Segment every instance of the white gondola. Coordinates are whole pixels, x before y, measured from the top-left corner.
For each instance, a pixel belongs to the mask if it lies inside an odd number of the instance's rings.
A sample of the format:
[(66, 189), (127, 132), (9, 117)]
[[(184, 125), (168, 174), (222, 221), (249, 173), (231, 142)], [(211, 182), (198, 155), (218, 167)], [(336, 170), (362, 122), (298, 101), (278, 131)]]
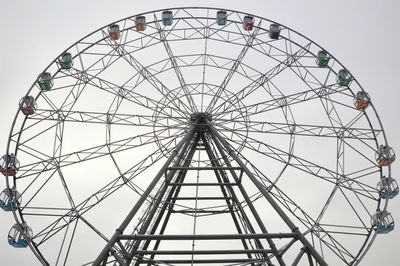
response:
[(172, 11), (167, 10), (162, 12), (162, 22), (164, 26), (169, 26), (173, 24), (173, 15)]
[(384, 145), (380, 145), (380, 146), (375, 156), (376, 158), (376, 160), (380, 166), (388, 166), (395, 161), (396, 157), (394, 152), (392, 148), (390, 146)]
[(221, 10), (217, 12), (217, 25), (222, 26), (226, 25), (227, 21), (227, 12), (223, 10)]
[(14, 187), (10, 189), (8, 188), (4, 189), (0, 194), (0, 208), (1, 208), (6, 211), (10, 211), (14, 210), (18, 208), (21, 202), (21, 195)]
[(357, 109), (362, 111), (366, 109), (369, 106), (370, 102), (370, 97), (368, 93), (364, 91), (358, 91), (354, 99), (354, 105), (356, 108)]
[(269, 33), (269, 37), (272, 39), (278, 39), (280, 35), (281, 29), (280, 25), (276, 24), (271, 24), (270, 27)]
[(398, 195), (399, 193), (399, 188), (398, 184), (394, 178), (388, 177), (383, 176), (380, 181), (377, 185), (377, 188), (382, 199), (391, 199)]
[(8, 155), (4, 155), (0, 160), (0, 171), (3, 175), (8, 176), (15, 176), (18, 171), (20, 164), (16, 157), (13, 153), (12, 153)]
[(108, 27), (108, 32), (110, 39), (114, 40), (118, 40), (120, 37), (120, 29), (118, 24), (113, 24)]
[(20, 101), (19, 103), (19, 107), (22, 113), (27, 116), (34, 114), (36, 112), (37, 106), (36, 102), (33, 96), (24, 96)]
[(12, 246), (16, 248), (25, 248), (29, 246), (29, 242), (33, 235), (33, 231), (32, 230), (26, 223), (21, 223), (23, 224), (15, 224), (10, 230), (8, 236), (8, 243)]
[(379, 234), (386, 234), (394, 230), (395, 225), (394, 220), (390, 213), (386, 211), (380, 211), (378, 210), (372, 217), (371, 219), (372, 225), (375, 231)]

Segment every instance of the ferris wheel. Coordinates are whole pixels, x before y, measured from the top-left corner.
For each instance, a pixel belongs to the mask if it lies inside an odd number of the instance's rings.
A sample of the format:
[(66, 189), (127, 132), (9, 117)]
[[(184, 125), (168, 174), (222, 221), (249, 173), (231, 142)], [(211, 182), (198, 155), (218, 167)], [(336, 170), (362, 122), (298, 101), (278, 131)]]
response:
[(1, 158), (0, 171), (6, 178), (7, 186), (0, 195), (0, 208), (14, 214), (16, 222), (9, 232), (8, 243), (15, 248), (30, 248), (43, 265), (305, 265), (358, 265), (378, 234), (386, 234), (394, 229), (394, 221), (386, 206), (400, 191), (390, 170), (396, 155), (387, 140), (371, 98), (347, 68), (327, 51), (306, 37), (279, 23), (257, 16), (227, 9), (191, 7), (152, 11), (126, 18), (107, 25), (81, 39), (60, 54), (39, 76), (19, 104), (19, 111), (12, 124), (6, 154)]

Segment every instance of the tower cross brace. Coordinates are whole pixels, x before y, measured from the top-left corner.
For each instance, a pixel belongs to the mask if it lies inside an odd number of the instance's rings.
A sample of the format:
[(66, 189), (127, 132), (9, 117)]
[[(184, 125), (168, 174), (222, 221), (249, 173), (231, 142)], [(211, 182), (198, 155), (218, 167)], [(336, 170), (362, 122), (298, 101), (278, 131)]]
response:
[[(190, 118), (190, 125), (185, 135), (175, 147), (164, 164), (133, 206), (131, 210), (100, 253), (92, 265), (97, 266), (103, 265), (138, 266), (143, 264), (152, 265), (190, 264), (215, 265), (225, 265), (235, 263), (239, 263), (243, 265), (290, 265), (297, 266), (306, 253), (309, 265), (314, 265), (314, 260), (318, 265), (325, 266), (329, 265), (300, 231), (274, 199), (267, 188), (260, 182), (243, 162), (235, 151), (213, 125), (211, 115), (207, 113), (193, 113)], [(210, 215), (229, 213), (237, 232), (229, 234), (166, 234), (166, 229), (172, 215), (177, 214), (190, 214), (196, 217), (200, 214)], [(283, 233), (268, 233), (266, 226), (242, 183), (242, 178), (248, 178), (287, 226), (289, 232)], [(226, 241), (235, 240), (241, 243), (242, 249), (182, 249), (177, 247), (172, 249), (160, 249), (161, 242), (186, 240), (195, 241)], [(208, 200), (219, 200), (226, 203), (226, 209), (214, 210), (195, 208), (183, 210), (175, 210), (174, 206), (182, 199), (195, 201)], [(180, 195), (182, 187), (194, 187), (196, 190), (199, 186), (216, 187), (221, 189), (221, 197), (187, 197)], [(215, 174), (216, 182), (185, 182), (185, 178), (190, 171), (210, 171)], [(150, 196), (151, 202), (143, 217), (140, 227), (132, 234), (124, 233)], [(295, 242), (300, 242), (302, 246), (293, 262), (284, 262), (284, 255)], [(209, 164), (205, 166), (193, 166), (195, 152), (205, 151)], [(292, 239), (284, 248), (278, 249), (275, 244), (276, 239)], [(246, 212), (238, 196), (242, 198), (251, 212)], [(160, 181), (161, 185), (155, 195), (151, 194)], [(233, 162), (239, 166), (232, 166)]]

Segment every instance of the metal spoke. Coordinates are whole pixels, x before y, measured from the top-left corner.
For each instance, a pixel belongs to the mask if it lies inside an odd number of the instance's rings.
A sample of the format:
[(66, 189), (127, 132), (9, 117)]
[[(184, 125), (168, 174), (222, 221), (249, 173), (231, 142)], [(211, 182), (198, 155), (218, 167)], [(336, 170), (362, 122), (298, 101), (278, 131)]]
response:
[[(324, 228), (331, 227), (337, 227), (345, 228), (345, 227), (331, 224), (322, 226), (306, 212), (294, 201), (277, 186), (271, 187), (265, 187), (277, 201), (300, 221), (308, 230), (303, 234), (306, 235), (311, 232), (316, 237), (330, 249), (335, 252), (339, 255), (344, 259), (344, 257), (339, 254), (344, 253), (349, 256), (353, 256), (352, 253), (345, 248), (344, 245), (335, 239), (330, 231)], [(368, 236), (370, 232), (369, 227), (361, 227), (347, 226), (350, 228), (355, 228), (361, 232), (357, 234), (354, 232), (350, 235), (359, 236)], [(256, 166), (252, 164), (247, 161), (249, 164), (255, 176), (261, 179), (266, 178), (260, 170)]]
[[(157, 101), (142, 94), (138, 93), (134, 91), (135, 87), (138, 86), (140, 83), (135, 84), (135, 86), (131, 88), (129, 88), (117, 85), (109, 81), (99, 78), (100, 77), (90, 75), (86, 73), (80, 73), (82, 74), (77, 73), (69, 76), (73, 77), (79, 80), (84, 83), (88, 83), (92, 86), (112, 94), (117, 97), (120, 97), (128, 101), (149, 109), (149, 110), (153, 110), (157, 107), (158, 103)], [(180, 108), (172, 109), (181, 115)], [(161, 112), (166, 115), (170, 115), (168, 113), (164, 113), (162, 109)], [(85, 77), (84, 79), (82, 76), (83, 74)]]
[[(376, 194), (377, 192), (376, 188), (368, 185), (356, 180), (357, 178), (353, 176), (351, 178), (349, 177), (343, 176), (341, 181), (338, 184), (338, 180), (336, 171), (327, 168), (300, 157), (277, 148), (271, 145), (253, 138), (247, 137), (247, 142), (246, 149), (248, 149), (264, 155), (275, 160), (283, 163), (287, 163), (287, 158), (291, 157), (291, 162), (287, 164), (292, 167), (322, 179), (333, 184), (337, 184), (344, 188), (352, 191), (364, 197), (372, 199), (377, 200), (376, 198), (371, 195), (371, 193)], [(362, 189), (354, 189), (354, 191), (352, 187), (346, 185), (347, 182), (352, 183), (359, 185)], [(242, 137), (246, 137), (238, 132), (237, 135), (241, 135)]]
[(83, 111), (68, 111), (60, 110), (42, 109), (38, 109), (36, 113), (28, 118), (29, 120), (50, 121), (56, 121), (61, 118), (65, 122), (92, 123), (107, 125), (121, 125), (128, 126), (149, 127), (178, 128), (182, 128), (187, 126), (187, 117), (179, 117), (160, 115), (156, 121), (153, 120), (153, 116), (147, 115), (112, 113), (107, 113)]
[[(181, 95), (179, 95), (173, 91), (169, 90), (161, 81), (144, 66), (137, 60), (128, 52), (124, 49), (123, 45), (116, 45), (106, 39), (110, 46), (117, 51), (117, 52), (127, 63), (131, 65), (133, 69), (134, 69), (146, 80), (159, 92), (165, 97), (171, 99), (171, 104), (175, 106), (177, 111), (178, 110), (182, 115), (186, 115), (181, 111), (183, 107), (183, 110), (187, 113), (191, 113), (191, 110), (180, 98)], [(190, 96), (185, 96), (188, 97)]]
[[(221, 128), (224, 131), (231, 131), (233, 127), (235, 132), (264, 133), (289, 135), (291, 134), (300, 136), (321, 137), (353, 139), (374, 141), (377, 135), (382, 133), (382, 129), (360, 128), (354, 127), (323, 125), (314, 125), (294, 123), (284, 123), (264, 121), (249, 121), (243, 124), (243, 121), (236, 119), (218, 119), (219, 122), (217, 126)], [(233, 123), (233, 126), (227, 125)]]
[(253, 81), (242, 89), (234, 94), (234, 95), (229, 97), (227, 102), (221, 105), (212, 112), (219, 113), (224, 113), (228, 111), (237, 103), (250, 95), (259, 88), (261, 87), (287, 68), (291, 66), (308, 51), (309, 43), (307, 45), (292, 55), (288, 54), (288, 58), (286, 60), (279, 62), (279, 64), (275, 66), (257, 79)]
[(218, 90), (214, 96), (206, 110), (206, 112), (210, 112), (214, 109), (215, 105), (219, 98), (225, 90), (229, 82), (241, 63), (247, 52), (252, 45), (260, 29), (261, 25), (261, 19), (256, 27), (256, 28), (251, 35), (249, 35), (247, 39), (243, 36), (246, 40), (246, 44), (241, 51), (228, 73), (225, 77), (218, 89)]
[(181, 88), (177, 93), (177, 95), (181, 95), (181, 94), (180, 90), (183, 90), (183, 93), (186, 97), (192, 112), (197, 112), (198, 110), (196, 104), (193, 99), (189, 91), (183, 76), (179, 68), (175, 57), (167, 39), (164, 31), (161, 27), (156, 15), (154, 15), (155, 24), (159, 34), (161, 41), (162, 42), (170, 60), (170, 61), (179, 81)]
[(42, 238), (39, 243), (43, 243), (65, 228), (71, 222), (79, 218), (79, 217), (93, 208), (99, 203), (117, 191), (122, 187), (126, 185), (126, 182), (135, 177), (141, 172), (150, 166), (153, 162), (161, 157), (160, 151), (156, 150), (150, 155), (146, 157), (132, 168), (125, 174), (131, 173), (132, 175), (126, 181), (122, 180), (121, 176), (114, 179), (106, 185), (92, 195), (87, 198), (78, 204), (77, 203), (76, 209), (79, 216), (76, 214), (71, 217), (73, 217), (70, 222), (66, 222), (64, 218), (71, 216), (72, 213), (75, 213), (75, 210), (70, 210), (62, 214), (60, 218), (51, 223), (48, 227), (37, 233), (34, 237), (34, 239), (38, 238)]
[[(247, 114), (249, 117), (257, 115), (284, 107), (289, 107), (292, 105), (298, 104), (323, 97), (333, 94), (340, 93), (347, 91), (349, 89), (344, 87), (340, 88), (336, 88), (337, 84), (333, 84), (321, 87), (317, 89), (312, 89), (299, 92), (284, 96), (277, 97), (277, 98), (264, 101), (248, 105), (244, 107), (237, 108), (241, 111), (247, 111)], [(220, 112), (215, 116), (219, 117), (225, 114), (225, 112)]]
[[(21, 179), (32, 176), (39, 175), (45, 171), (51, 171), (59, 167), (63, 167), (89, 160), (98, 158), (109, 155), (109, 147), (113, 153), (121, 152), (140, 147), (147, 144), (152, 144), (156, 142), (153, 136), (154, 132), (147, 133), (123, 139), (116, 140), (112, 142), (68, 153), (59, 155), (58, 160), (58, 165), (55, 165), (53, 157), (41, 158), (39, 157), (40, 160), (33, 163), (21, 166), (19, 173), (18, 179)], [(34, 154), (34, 151), (28, 145), (20, 146), (20, 150), (30, 154)], [(168, 136), (161, 139), (163, 140), (173, 139), (180, 136), (178, 135), (175, 136)], [(156, 131), (156, 133), (161, 133), (167, 131), (168, 129), (163, 128)]]
[[(383, 183), (392, 173), (390, 164), (395, 158), (370, 97), (347, 69), (334, 57), (313, 41), (285, 26), (261, 17), (231, 10), (192, 7), (150, 11), (116, 21), (89, 34), (68, 48), (44, 69), (21, 101), (9, 135), (6, 154), (0, 164), (0, 172), (6, 176), (7, 189), (0, 194), (0, 207), (12, 212), (17, 224), (12, 229), (24, 230), (14, 244), (10, 235), (9, 244), (28, 246), (43, 265), (197, 265), (336, 265), (358, 266), (381, 230), (391, 230), (384, 217), (391, 197)], [(94, 250), (91, 241), (97, 241), (104, 245), (102, 250)]]

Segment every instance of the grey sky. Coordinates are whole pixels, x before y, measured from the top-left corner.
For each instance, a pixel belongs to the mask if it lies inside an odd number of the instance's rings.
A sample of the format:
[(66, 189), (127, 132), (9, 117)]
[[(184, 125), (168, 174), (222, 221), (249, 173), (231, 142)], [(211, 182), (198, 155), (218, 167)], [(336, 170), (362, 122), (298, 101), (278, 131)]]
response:
[[(0, 88), (3, 95), (0, 99), (2, 114), (0, 118), (0, 150), (5, 151), (9, 131), (20, 98), (24, 95), (40, 72), (63, 50), (87, 34), (113, 21), (142, 12), (169, 7), (188, 6), (209, 6), (222, 7), (254, 14), (277, 21), (303, 34), (322, 46), (352, 71), (365, 90), (369, 93), (381, 119), (390, 144), (400, 155), (400, 127), (399, 122), (400, 108), (397, 102), (400, 97), (400, 80), (399, 69), (400, 55), (397, 50), (400, 45), (400, 36), (398, 31), (400, 3), (395, 0), (377, 2), (372, 0), (362, 1), (350, 1), (346, 0), (330, 1), (311, 0), (267, 1), (230, 1), (226, 0), (214, 1), (155, 1), (151, 0), (141, 1), (79, 1), (75, 0), (65, 1), (1, 1), (0, 25), (2, 25), (2, 41), (0, 45)], [(395, 266), (398, 260), (400, 232), (398, 228), (392, 234), (379, 236), (361, 265), (367, 266), (380, 265)], [(39, 265), (28, 249), (14, 249), (8, 246), (6, 239), (9, 228), (14, 224), (12, 214), (1, 212), (0, 217), (0, 263), (5, 266), (18, 265)], [(399, 197), (390, 202), (388, 210), (393, 214), (394, 219), (400, 223)], [(399, 179), (399, 161), (392, 166), (393, 177)], [(3, 178), (0, 182), (1, 189), (5, 186)]]

